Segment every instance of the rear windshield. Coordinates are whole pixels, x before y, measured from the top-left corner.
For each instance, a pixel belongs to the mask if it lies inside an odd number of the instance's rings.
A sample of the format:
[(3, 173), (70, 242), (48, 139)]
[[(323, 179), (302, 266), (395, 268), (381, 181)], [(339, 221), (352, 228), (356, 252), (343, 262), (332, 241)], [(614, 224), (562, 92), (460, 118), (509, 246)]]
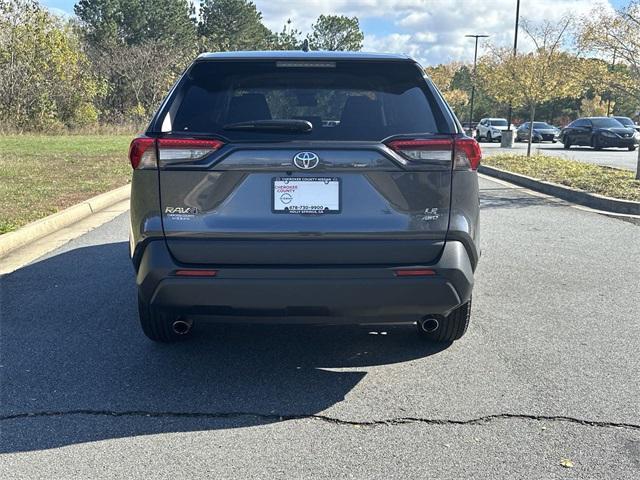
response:
[[(235, 141), (287, 140), (292, 139), (319, 140), (352, 140), (375, 141), (401, 134), (449, 133), (446, 122), (418, 67), (414, 63), (354, 62), (323, 62), (322, 68), (305, 63), (268, 61), (250, 62), (233, 61), (215, 62), (197, 62), (182, 81), (162, 114), (161, 130), (165, 132), (212, 135)], [(292, 120), (307, 120), (314, 127), (309, 131), (267, 131), (256, 129), (249, 131), (237, 131), (228, 128), (230, 124), (264, 120)]]

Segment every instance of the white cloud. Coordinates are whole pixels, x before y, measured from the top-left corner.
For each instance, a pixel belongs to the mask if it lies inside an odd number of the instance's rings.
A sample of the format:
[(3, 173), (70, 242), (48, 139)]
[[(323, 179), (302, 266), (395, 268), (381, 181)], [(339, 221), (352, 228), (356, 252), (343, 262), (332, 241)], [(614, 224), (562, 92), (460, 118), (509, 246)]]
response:
[[(515, 14), (515, 0), (418, 0), (300, 0), (296, 1), (256, 0), (257, 7), (263, 13), (265, 24), (271, 29), (279, 31), (289, 17), (299, 30), (308, 31), (319, 14), (355, 15), (366, 25), (369, 20), (378, 27), (371, 31), (364, 29), (365, 36), (364, 49), (368, 51), (382, 51), (409, 54), (425, 65), (446, 62), (453, 60), (470, 61), (473, 57), (473, 39), (465, 38), (465, 34), (489, 34), (493, 43), (500, 45), (512, 45)], [(535, 2), (521, 2), (520, 16), (535, 22), (560, 19), (564, 14), (585, 15), (595, 7), (593, 0), (539, 0)], [(524, 49), (530, 48), (530, 44), (522, 33), (518, 44)], [(610, 4), (605, 0), (602, 8), (611, 8)]]

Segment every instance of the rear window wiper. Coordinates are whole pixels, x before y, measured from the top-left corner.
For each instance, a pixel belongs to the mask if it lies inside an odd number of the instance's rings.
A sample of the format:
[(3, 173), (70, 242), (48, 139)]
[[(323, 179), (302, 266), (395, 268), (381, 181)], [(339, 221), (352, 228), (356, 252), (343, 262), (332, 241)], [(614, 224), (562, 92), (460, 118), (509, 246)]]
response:
[(312, 123), (308, 121), (299, 119), (278, 119), (276, 120), (258, 120), (241, 122), (228, 124), (223, 126), (223, 130), (252, 130), (283, 131), (310, 132), (313, 128)]

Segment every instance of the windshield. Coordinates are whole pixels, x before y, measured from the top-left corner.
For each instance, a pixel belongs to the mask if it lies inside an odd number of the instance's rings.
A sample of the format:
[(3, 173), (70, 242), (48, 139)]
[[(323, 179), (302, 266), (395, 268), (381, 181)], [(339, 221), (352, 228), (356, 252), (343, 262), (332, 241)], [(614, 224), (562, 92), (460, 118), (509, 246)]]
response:
[(615, 117), (613, 118), (622, 124), (622, 125), (627, 126), (634, 126), (634, 125), (633, 121), (629, 118), (627, 117)]
[(545, 122), (534, 122), (533, 125), (534, 125), (534, 129), (538, 128), (539, 129), (550, 129), (554, 128), (554, 127)]
[[(329, 66), (290, 66), (291, 62), (262, 61), (258, 62), (226, 61), (196, 63), (173, 97), (162, 126), (165, 132), (215, 135), (232, 141), (279, 140), (297, 139), (314, 140), (380, 140), (397, 134), (421, 134), (446, 132), (444, 121), (419, 69), (412, 63), (328, 62)], [(265, 120), (293, 125), (292, 120), (305, 121), (312, 125), (311, 129), (291, 128), (274, 129)], [(251, 128), (229, 128), (230, 124), (253, 123)]]
[(506, 120), (500, 119), (493, 119), (490, 121), (492, 126), (504, 126), (506, 127), (508, 125)]
[(613, 118), (593, 118), (591, 120), (594, 127), (601, 128), (619, 128), (623, 126), (619, 121)]

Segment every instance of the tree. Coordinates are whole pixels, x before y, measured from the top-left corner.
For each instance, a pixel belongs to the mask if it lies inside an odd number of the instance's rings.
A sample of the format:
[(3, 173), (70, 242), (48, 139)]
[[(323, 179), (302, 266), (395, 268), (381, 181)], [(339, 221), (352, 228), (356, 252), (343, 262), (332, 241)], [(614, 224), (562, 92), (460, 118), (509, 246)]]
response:
[(94, 45), (100, 46), (118, 44), (136, 45), (152, 41), (195, 49), (196, 35), (194, 6), (186, 0), (81, 0), (74, 6), (74, 11), (82, 23), (86, 38)]
[(266, 49), (272, 34), (268, 28), (262, 23), (262, 15), (253, 2), (246, 0), (202, 0), (200, 4), (200, 21), (198, 25), (198, 31), (202, 38), (204, 48), (209, 51), (252, 50)]
[(454, 87), (454, 81), (458, 72), (465, 66), (461, 63), (457, 62), (453, 62), (448, 64), (442, 64), (431, 67), (426, 67), (425, 71), (436, 85), (443, 95), (445, 99), (460, 119), (461, 118), (462, 110), (469, 102), (469, 95), (465, 90)]
[(73, 126), (95, 122), (97, 114), (92, 101), (101, 93), (103, 86), (92, 74), (88, 59), (81, 50), (79, 40), (70, 26), (41, 7), (34, 0), (12, 0), (0, 2), (0, 118), (3, 125), (22, 130), (48, 129), (58, 126)]
[(273, 33), (269, 43), (269, 50), (300, 50), (303, 43), (301, 39), (302, 34), (298, 29), (293, 28), (291, 19), (288, 19), (281, 32)]
[[(539, 104), (560, 98), (579, 97), (582, 93), (581, 76), (572, 74), (579, 66), (575, 57), (560, 50), (563, 41), (571, 22), (568, 17), (557, 24), (546, 22), (536, 29), (524, 21), (523, 29), (533, 42), (535, 49), (530, 53), (520, 53), (514, 56), (511, 49), (493, 47), (489, 53), (481, 59), (478, 65), (478, 75), (484, 85), (490, 85), (495, 98), (499, 101), (506, 102), (511, 101), (514, 106), (526, 106), (529, 110), (529, 121), (533, 124), (536, 108)], [(530, 129), (527, 156), (530, 156), (531, 149), (532, 129)]]
[[(636, 107), (640, 112), (640, 0), (633, 0), (626, 6), (613, 12), (602, 9), (594, 10), (582, 23), (579, 30), (578, 43), (584, 51), (600, 53), (625, 65), (626, 70), (615, 75), (609, 75), (608, 80), (611, 87), (636, 101)], [(639, 147), (636, 172), (636, 179), (640, 180), (640, 149)]]
[(592, 98), (582, 98), (580, 106), (580, 116), (606, 116), (607, 112), (607, 103), (602, 101), (601, 95), (596, 95)]
[(107, 94), (99, 99), (100, 110), (110, 122), (121, 120), (132, 121), (139, 125), (156, 108), (159, 101), (176, 78), (196, 53), (197, 39), (193, 5), (186, 0), (80, 0), (74, 9), (80, 21), (79, 28), (86, 42), (86, 49), (95, 74), (107, 82)]
[(354, 16), (350, 18), (345, 16), (325, 15), (320, 15), (312, 26), (312, 31), (307, 37), (310, 48), (314, 50), (341, 51), (358, 51), (362, 49), (362, 44), (364, 39), (364, 35), (360, 29), (358, 18)]

